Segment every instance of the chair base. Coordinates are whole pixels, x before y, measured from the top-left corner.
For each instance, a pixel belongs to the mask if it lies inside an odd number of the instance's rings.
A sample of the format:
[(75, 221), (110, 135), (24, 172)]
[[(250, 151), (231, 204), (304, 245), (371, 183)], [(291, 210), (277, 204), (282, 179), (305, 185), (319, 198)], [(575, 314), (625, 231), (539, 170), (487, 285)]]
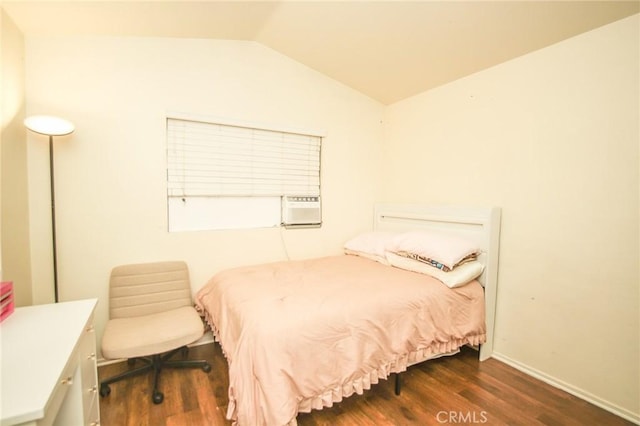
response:
[(109, 395), (111, 390), (109, 385), (123, 379), (143, 374), (153, 370), (154, 377), (152, 399), (155, 404), (159, 404), (163, 402), (164, 397), (163, 393), (158, 390), (159, 376), (163, 368), (200, 368), (207, 373), (211, 371), (211, 366), (206, 360), (168, 360), (177, 353), (182, 352), (185, 357), (188, 351), (188, 346), (184, 346), (164, 354), (157, 354), (150, 357), (131, 358), (126, 361), (130, 366), (134, 365), (137, 360), (143, 361), (145, 365), (122, 373), (106, 379), (100, 382), (100, 388), (99, 392), (101, 397), (105, 397)]

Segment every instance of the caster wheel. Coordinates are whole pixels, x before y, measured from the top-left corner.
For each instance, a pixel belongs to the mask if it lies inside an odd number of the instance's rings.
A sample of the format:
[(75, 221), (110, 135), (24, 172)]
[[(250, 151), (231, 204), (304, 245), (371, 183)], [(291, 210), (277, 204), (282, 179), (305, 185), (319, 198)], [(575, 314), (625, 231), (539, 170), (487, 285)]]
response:
[(109, 395), (111, 391), (109, 385), (103, 384), (101, 385), (100, 386), (99, 393), (101, 397), (105, 397)]
[(188, 354), (189, 350), (188, 347), (185, 346), (185, 347), (181, 349), (181, 354), (183, 358), (186, 358)]
[(164, 396), (161, 392), (157, 391), (154, 391), (152, 398), (154, 404), (159, 404), (163, 402)]
[(208, 373), (210, 372), (212, 368), (210, 364), (206, 363), (208, 364), (206, 364), (202, 366), (202, 370), (206, 373)]

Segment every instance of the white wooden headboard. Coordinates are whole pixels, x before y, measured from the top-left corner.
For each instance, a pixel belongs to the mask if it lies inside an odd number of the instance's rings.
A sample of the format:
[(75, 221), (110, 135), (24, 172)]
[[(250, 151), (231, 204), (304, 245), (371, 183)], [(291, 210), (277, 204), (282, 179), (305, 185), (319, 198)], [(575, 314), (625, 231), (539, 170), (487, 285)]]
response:
[(376, 204), (374, 218), (374, 229), (390, 231), (405, 231), (415, 229), (426, 229), (449, 233), (456, 235), (477, 243), (482, 251), (479, 259), (485, 266), (483, 273), (479, 279), (485, 290), (487, 341), (480, 347), (480, 360), (488, 359), (491, 355), (493, 348), (497, 287), (501, 209), (496, 207), (483, 208), (400, 204)]

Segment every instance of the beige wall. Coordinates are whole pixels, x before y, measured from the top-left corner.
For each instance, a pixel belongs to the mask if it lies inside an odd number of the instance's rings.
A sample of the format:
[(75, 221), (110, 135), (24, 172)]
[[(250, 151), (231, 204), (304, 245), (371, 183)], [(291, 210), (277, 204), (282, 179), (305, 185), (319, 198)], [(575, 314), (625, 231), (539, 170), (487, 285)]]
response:
[(28, 214), (27, 159), (26, 131), (23, 125), (25, 111), (24, 98), (24, 37), (8, 15), (0, 8), (0, 40), (1, 54), (0, 77), (2, 105), (1, 109), (0, 164), (0, 231), (1, 241), (0, 274), (3, 280), (13, 281), (16, 306), (30, 305), (32, 301), (29, 246), (29, 227)]
[(632, 418), (640, 419), (640, 358), (638, 233), (639, 217), (639, 19), (636, 15), (390, 106), (386, 112), (382, 198), (388, 201), (432, 202), (450, 204), (493, 205), (503, 208), (495, 349), (502, 358)]
[[(55, 140), (56, 190), (60, 291), (61, 301), (98, 296), (97, 324), (100, 332), (107, 317), (108, 277), (111, 268), (117, 264), (181, 258), (189, 263), (194, 291), (201, 287), (212, 274), (224, 267), (284, 259), (286, 250), (292, 259), (339, 252), (344, 240), (360, 230), (370, 228), (381, 141), (382, 105), (255, 42), (147, 38), (37, 37), (26, 39), (27, 105), (28, 114), (45, 113), (59, 115), (76, 123), (75, 134)], [(165, 112), (169, 111), (219, 116), (251, 122), (327, 131), (322, 150), (323, 228), (296, 230), (271, 229), (167, 233)], [(49, 239), (45, 238), (50, 221), (47, 209), (40, 209), (49, 202), (47, 151), (41, 136), (29, 135), (31, 149), (29, 160), (34, 283), (44, 290), (51, 283)]]

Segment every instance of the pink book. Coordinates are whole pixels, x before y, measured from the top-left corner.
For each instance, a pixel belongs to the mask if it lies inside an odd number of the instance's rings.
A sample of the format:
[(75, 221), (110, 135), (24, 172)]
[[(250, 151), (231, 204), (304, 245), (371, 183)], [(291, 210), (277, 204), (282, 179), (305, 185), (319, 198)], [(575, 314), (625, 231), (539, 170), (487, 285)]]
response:
[(0, 282), (0, 323), (14, 311), (14, 302), (13, 283), (9, 281), (7, 282)]

